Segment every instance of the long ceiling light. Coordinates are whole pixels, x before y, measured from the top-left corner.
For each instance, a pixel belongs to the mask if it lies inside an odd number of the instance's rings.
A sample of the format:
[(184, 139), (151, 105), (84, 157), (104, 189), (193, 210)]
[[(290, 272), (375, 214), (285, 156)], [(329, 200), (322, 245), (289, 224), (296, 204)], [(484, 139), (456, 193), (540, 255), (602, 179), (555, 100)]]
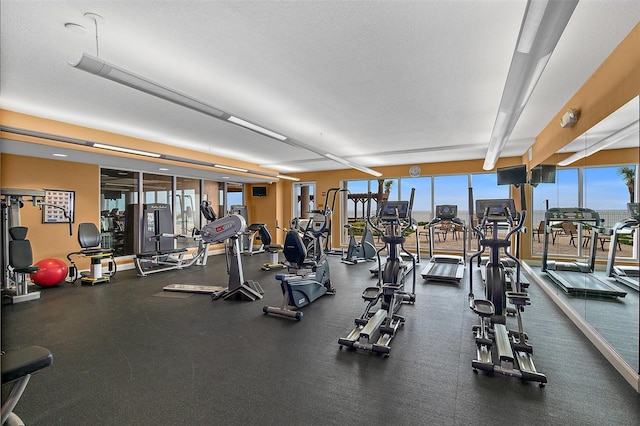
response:
[(484, 170), (492, 170), (496, 163), (554, 50), (579, 0), (528, 0), (518, 39), (508, 74), (483, 166)]
[(277, 175), (277, 177), (282, 179), (294, 181), (300, 181), (300, 178), (294, 177), (283, 175)]
[(247, 121), (231, 115), (227, 119), (227, 121), (231, 122), (238, 125), (254, 131), (273, 138), (277, 139), (281, 141), (286, 141), (287, 137)]
[(382, 176), (382, 173), (358, 164), (353, 163), (347, 160), (329, 153), (325, 153), (324, 156), (330, 159), (350, 167), (366, 173), (374, 176), (378, 177)]
[(98, 143), (93, 143), (93, 147), (96, 148), (114, 151), (132, 154), (146, 156), (156, 158), (160, 158), (161, 154), (144, 151), (123, 147)]
[(248, 169), (247, 169), (231, 166), (216, 164), (214, 164), (213, 167), (222, 169), (236, 171), (245, 173), (248, 172)]
[(594, 144), (575, 153), (566, 159), (559, 162), (558, 166), (566, 166), (574, 162), (591, 155), (616, 143), (634, 134), (638, 134), (640, 128), (639, 126), (640, 120), (636, 120), (623, 128), (602, 139)]
[(159, 154), (113, 145), (104, 144), (96, 142), (29, 130), (2, 125), (0, 125), (0, 132), (43, 139), (71, 145), (75, 147), (89, 147), (145, 156), (200, 166), (211, 167), (241, 172), (251, 175), (255, 175), (268, 180), (279, 178), (296, 181), (300, 180), (299, 178), (256, 170), (252, 170), (231, 166), (183, 157), (180, 157), (167, 154)]
[(73, 67), (124, 85), (162, 99), (207, 115), (242, 127), (296, 147), (306, 150), (333, 160), (353, 168), (375, 176), (380, 176), (381, 174), (368, 168), (333, 155), (329, 156), (303, 143), (243, 119), (214, 107), (178, 91), (119, 67), (84, 52), (79, 61), (75, 63), (68, 63)]

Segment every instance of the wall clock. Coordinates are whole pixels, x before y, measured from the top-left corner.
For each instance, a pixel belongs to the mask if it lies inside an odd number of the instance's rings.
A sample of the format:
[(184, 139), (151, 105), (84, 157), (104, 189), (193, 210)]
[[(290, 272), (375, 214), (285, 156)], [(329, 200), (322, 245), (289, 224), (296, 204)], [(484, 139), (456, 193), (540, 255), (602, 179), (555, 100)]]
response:
[(418, 166), (411, 166), (409, 170), (409, 175), (412, 177), (416, 177), (420, 176), (421, 172), (421, 168)]

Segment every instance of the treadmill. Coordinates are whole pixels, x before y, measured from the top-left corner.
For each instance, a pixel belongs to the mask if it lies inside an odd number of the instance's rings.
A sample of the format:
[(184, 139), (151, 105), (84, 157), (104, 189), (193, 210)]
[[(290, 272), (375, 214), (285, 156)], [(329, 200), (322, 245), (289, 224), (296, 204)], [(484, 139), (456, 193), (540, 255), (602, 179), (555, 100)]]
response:
[[(627, 206), (630, 216), (629, 218), (615, 224), (612, 233), (609, 250), (606, 271), (607, 276), (613, 278), (618, 282), (632, 288), (637, 291), (639, 290), (640, 268), (637, 266), (629, 266), (615, 265), (615, 260), (618, 243), (618, 238), (622, 230), (633, 228), (637, 231), (640, 221), (640, 203), (628, 203)], [(627, 235), (633, 235), (631, 233)]]
[[(596, 211), (586, 208), (575, 207), (551, 208), (546, 211), (545, 218), (544, 246), (542, 260), (542, 271), (547, 273), (550, 279), (569, 295), (578, 296), (611, 297), (609, 298), (625, 297), (627, 293), (618, 289), (594, 274), (594, 269), (598, 238), (598, 232), (601, 222), (600, 216)], [(592, 224), (591, 241), (589, 263), (577, 262), (566, 262), (548, 261), (548, 245), (552, 222), (565, 222)]]
[[(466, 265), (466, 250), (467, 228), (464, 220), (457, 217), (457, 205), (437, 205), (434, 218), (429, 223), (429, 249), (430, 259), (428, 263), (422, 271), (421, 276), (428, 281), (455, 282), (459, 283), (463, 278)], [(440, 223), (450, 223), (461, 226), (463, 230), (463, 236), (462, 240), (463, 252), (463, 256), (447, 255), (434, 255), (434, 227)]]

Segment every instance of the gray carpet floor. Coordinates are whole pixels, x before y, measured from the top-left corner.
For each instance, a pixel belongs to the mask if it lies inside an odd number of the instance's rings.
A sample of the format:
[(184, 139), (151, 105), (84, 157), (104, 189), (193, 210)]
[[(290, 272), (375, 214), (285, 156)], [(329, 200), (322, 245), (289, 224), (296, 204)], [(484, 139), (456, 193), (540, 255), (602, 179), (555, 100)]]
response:
[[(534, 304), (525, 311), (524, 325), (533, 346), (535, 366), (549, 378), (545, 388), (510, 377), (472, 372), (471, 362), (476, 350), (471, 330), (478, 318), (467, 306), (467, 279), (460, 285), (424, 282), (418, 274), (416, 304), (402, 307), (406, 322), (392, 342), (390, 358), (340, 349), (337, 340), (349, 332), (365, 307), (360, 295), (365, 286), (374, 285), (369, 262), (350, 266), (340, 263), (337, 256), (330, 258), (332, 278), (337, 294), (323, 297), (305, 308), (302, 322), (262, 314), (263, 305), (280, 305), (281, 293), (273, 272), (260, 271), (260, 265), (268, 260), (267, 253), (243, 258), (245, 278), (258, 281), (265, 290), (264, 300), (253, 302), (213, 300), (207, 295), (198, 294), (176, 297), (157, 297), (165, 284), (226, 285), (224, 256), (211, 257), (207, 266), (137, 277), (134, 271), (119, 271), (109, 284), (86, 286), (66, 284), (42, 290), (41, 300), (14, 305), (2, 304), (2, 350), (10, 351), (34, 344), (49, 348), (54, 356), (54, 365), (33, 376), (15, 412), (29, 425), (392, 425), (485, 425), (489, 424), (584, 425), (640, 425), (640, 397), (534, 283), (529, 290)], [(478, 276), (476, 294), (482, 294), (478, 271)]]

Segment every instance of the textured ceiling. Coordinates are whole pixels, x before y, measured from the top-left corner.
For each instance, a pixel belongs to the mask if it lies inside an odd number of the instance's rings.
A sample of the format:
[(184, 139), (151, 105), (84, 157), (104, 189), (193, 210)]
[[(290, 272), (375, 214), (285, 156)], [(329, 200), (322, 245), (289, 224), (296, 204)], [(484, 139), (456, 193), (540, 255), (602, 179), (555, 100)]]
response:
[[(299, 149), (75, 69), (69, 65), (86, 52), (238, 116), (315, 147), (372, 168), (387, 165), (484, 158), (525, 9), (526, 1), (258, 1), (27, 1), (3, 0), (0, 6), (1, 65), (0, 84), (2, 108), (244, 160), (287, 172), (341, 169), (345, 166), (305, 150)], [(640, 2), (616, 0), (584, 1), (579, 3), (502, 155), (522, 155), (548, 122), (638, 22)], [(98, 27), (98, 51), (93, 23), (83, 15), (89, 11), (105, 17)], [(74, 21), (88, 28), (84, 35), (67, 30), (63, 24)]]

